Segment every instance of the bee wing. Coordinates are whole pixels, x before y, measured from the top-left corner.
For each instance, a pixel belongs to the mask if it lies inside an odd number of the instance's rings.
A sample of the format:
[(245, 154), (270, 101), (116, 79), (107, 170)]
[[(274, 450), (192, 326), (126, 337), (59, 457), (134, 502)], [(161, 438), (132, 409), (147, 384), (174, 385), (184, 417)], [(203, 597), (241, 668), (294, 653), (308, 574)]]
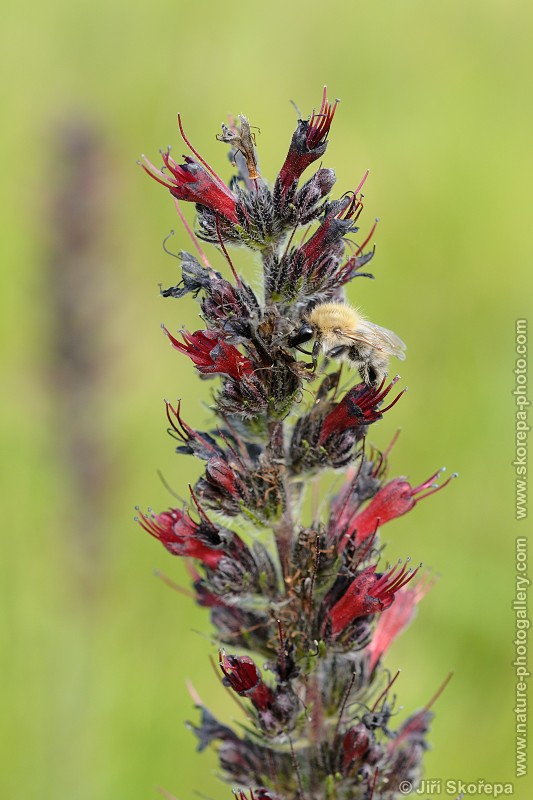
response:
[(362, 320), (356, 330), (345, 330), (341, 331), (342, 335), (355, 342), (359, 342), (367, 345), (377, 350), (396, 357), (400, 360), (404, 360), (406, 345), (395, 333), (387, 329), (366, 320)]

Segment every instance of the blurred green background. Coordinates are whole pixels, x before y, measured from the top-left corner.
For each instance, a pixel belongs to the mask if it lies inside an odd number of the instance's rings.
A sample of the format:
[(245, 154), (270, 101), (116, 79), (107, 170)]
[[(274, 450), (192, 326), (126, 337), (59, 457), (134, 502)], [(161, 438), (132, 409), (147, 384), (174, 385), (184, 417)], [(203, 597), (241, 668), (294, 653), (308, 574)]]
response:
[(382, 449), (401, 425), (390, 469), (419, 483), (444, 463), (461, 478), (383, 531), (389, 559), (410, 555), (441, 576), (411, 628), (390, 652), (388, 665), (403, 670), (395, 688), (406, 710), (422, 706), (452, 668), (456, 676), (438, 703), (425, 772), (429, 778), (508, 781), (514, 777), (513, 652), (514, 538), (526, 528), (513, 520), (514, 321), (531, 307), (530, 221), (532, 108), (530, 103), (532, 6), (511, 0), (369, 2), (281, 2), (241, 5), (154, 0), (146, 7), (121, 0), (9, 4), (3, 10), (1, 60), (3, 70), (2, 179), (2, 421), (3, 485), (2, 632), (1, 797), (83, 800), (156, 797), (158, 785), (184, 800), (197, 790), (214, 799), (231, 796), (215, 776), (215, 754), (199, 754), (183, 720), (196, 718), (184, 683), (190, 678), (206, 704), (227, 721), (236, 713), (211, 671), (208, 656), (215, 654), (204, 613), (152, 575), (155, 568), (186, 585), (184, 569), (133, 523), (134, 505), (162, 510), (172, 501), (157, 471), (181, 494), (197, 467), (175, 453), (165, 430), (163, 398), (183, 397), (187, 422), (205, 425), (208, 388), (168, 345), (158, 326), (194, 325), (198, 308), (190, 298), (179, 304), (159, 298), (158, 285), (178, 282), (178, 264), (161, 250), (161, 239), (176, 226), (173, 248), (188, 247), (169, 198), (135, 166), (141, 152), (153, 157), (170, 142), (182, 153), (175, 117), (181, 111), (191, 141), (220, 173), (229, 177), (225, 148), (213, 138), (229, 113), (245, 113), (255, 127), (263, 174), (275, 178), (296, 122), (290, 99), (306, 114), (319, 105), (323, 84), (341, 101), (324, 164), (337, 170), (337, 194), (354, 187), (368, 166), (363, 230), (378, 215), (376, 281), (356, 281), (349, 296), (409, 344), (402, 376), (410, 391), (371, 435)]

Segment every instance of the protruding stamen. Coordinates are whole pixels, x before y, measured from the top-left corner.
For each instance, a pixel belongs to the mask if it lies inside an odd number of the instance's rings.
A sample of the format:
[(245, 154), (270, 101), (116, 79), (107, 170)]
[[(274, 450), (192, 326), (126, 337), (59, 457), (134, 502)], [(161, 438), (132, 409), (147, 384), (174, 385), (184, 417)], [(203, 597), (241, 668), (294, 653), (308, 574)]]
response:
[(395, 675), (389, 682), (383, 691), (379, 696), (371, 709), (371, 712), (374, 712), (378, 706), (380, 702), (388, 693), (395, 682), (399, 676), (401, 671), (402, 670), (398, 669)]
[(217, 174), (210, 166), (200, 155), (195, 149), (190, 142), (185, 134), (181, 120), (181, 116), (178, 112), (177, 118), (180, 131), (182, 137), (184, 141), (198, 160), (213, 177), (226, 192), (228, 188), (222, 180)]
[(208, 259), (200, 245), (198, 239), (189, 225), (180, 207), (179, 202), (175, 197), (174, 200), (175, 207), (179, 217), (193, 244), (204, 264), (209, 269), (211, 269), (211, 265)]
[(364, 249), (372, 237), (378, 224), (379, 220), (380, 219), (376, 218), (374, 223), (371, 228), (370, 231), (365, 239), (362, 244), (358, 246), (356, 252), (356, 256), (359, 256), (364, 250)]
[(242, 282), (240, 278), (235, 269), (231, 259), (225, 246), (219, 229), (219, 218), (218, 213), (215, 217), (215, 224), (218, 240), (223, 253), (229, 265), (236, 282), (237, 286), (242, 286)]
[(457, 472), (452, 473), (448, 479), (441, 484), (435, 484), (434, 482), (446, 468), (444, 467), (439, 470), (425, 482), (421, 484), (413, 490), (413, 495), (417, 494), (427, 488), (429, 491), (419, 495), (416, 499), (418, 501), (438, 492), (450, 483), (455, 478), (459, 476)]
[(365, 183), (368, 177), (370, 169), (367, 169), (364, 174), (359, 184), (355, 190), (354, 194), (357, 195), (360, 191)]

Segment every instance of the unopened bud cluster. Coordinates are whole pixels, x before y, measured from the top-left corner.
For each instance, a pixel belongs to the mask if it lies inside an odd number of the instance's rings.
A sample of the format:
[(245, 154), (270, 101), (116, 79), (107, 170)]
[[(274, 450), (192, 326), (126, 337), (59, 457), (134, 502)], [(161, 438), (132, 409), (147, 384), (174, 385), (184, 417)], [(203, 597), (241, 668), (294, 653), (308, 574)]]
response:
[[(201, 749), (215, 743), (222, 775), (241, 800), (363, 800), (398, 797), (401, 782), (418, 780), (431, 714), (427, 706), (394, 728), (392, 682), (380, 662), (391, 642), (409, 622), (428, 584), (406, 563), (389, 566), (383, 559), (379, 527), (410, 510), (420, 499), (436, 491), (438, 473), (415, 488), (404, 478), (387, 479), (387, 455), (368, 445), (369, 430), (400, 397), (396, 382), (371, 371), (373, 358), (383, 368), (389, 355), (403, 358), (404, 344), (390, 331), (363, 320), (353, 329), (330, 326), (328, 336), (314, 324), (311, 312), (326, 303), (339, 313), (346, 283), (361, 275), (375, 252), (367, 247), (375, 226), (359, 242), (357, 222), (363, 207), (360, 183), (353, 193), (336, 200), (329, 197), (336, 181), (333, 170), (321, 167), (304, 183), (303, 171), (324, 157), (337, 104), (329, 104), (325, 90), (319, 112), (298, 121), (286, 158), (272, 187), (260, 175), (251, 128), (244, 115), (222, 127), (221, 141), (229, 145), (236, 173), (227, 186), (192, 147), (178, 123), (191, 154), (179, 165), (166, 150), (161, 170), (145, 159), (145, 172), (169, 190), (181, 217), (180, 201), (195, 204), (197, 256), (182, 251), (180, 281), (162, 292), (163, 297), (199, 302), (203, 330), (164, 330), (172, 347), (189, 358), (203, 378), (215, 379), (211, 423), (206, 430), (195, 430), (185, 420), (195, 401), (184, 392), (180, 402), (165, 404), (170, 429), (179, 454), (198, 457), (205, 466), (185, 505), (140, 514), (139, 523), (172, 554), (190, 558), (197, 603), (208, 608), (218, 641), (221, 681), (242, 705), (244, 724), (232, 727), (218, 721), (200, 704), (200, 721), (193, 725)], [(262, 291), (255, 291), (239, 272), (237, 246), (253, 249), (262, 264)], [(229, 280), (211, 266), (199, 241), (216, 246), (227, 260)], [(319, 497), (321, 472), (339, 470), (338, 487), (330, 497)], [(315, 338), (312, 354), (300, 345)]]

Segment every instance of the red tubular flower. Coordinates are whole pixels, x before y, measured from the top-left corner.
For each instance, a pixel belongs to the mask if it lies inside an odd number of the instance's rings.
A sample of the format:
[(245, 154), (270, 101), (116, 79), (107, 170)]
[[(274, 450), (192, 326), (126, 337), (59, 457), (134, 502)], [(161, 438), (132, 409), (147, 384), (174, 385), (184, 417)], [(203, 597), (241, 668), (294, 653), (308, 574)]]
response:
[(403, 586), (413, 579), (419, 568), (415, 570), (407, 569), (407, 563), (402, 567), (396, 565), (383, 574), (375, 572), (377, 565), (372, 565), (361, 571), (351, 583), (343, 596), (330, 610), (328, 618), (331, 622), (331, 631), (333, 636), (337, 636), (351, 623), (358, 618), (382, 611), (389, 607), (394, 601), (395, 593)]
[(337, 106), (337, 100), (334, 104), (328, 103), (326, 87), (324, 88), (321, 106), (318, 113), (314, 113), (309, 120), (299, 120), (297, 128), (292, 138), (290, 148), (278, 177), (278, 182), (281, 188), (282, 197), (285, 197), (300, 177), (307, 167), (323, 155), (327, 146), (327, 138)]
[(324, 143), (328, 135), (338, 103), (337, 99), (333, 105), (327, 101), (327, 87), (324, 87), (323, 92), (321, 107), (318, 113), (314, 112), (309, 122), (306, 138), (307, 145), (310, 149), (314, 149)]
[(361, 273), (360, 269), (372, 259), (375, 251), (375, 247), (365, 253), (364, 251), (371, 239), (380, 220), (376, 219), (362, 244), (357, 247), (355, 254), (346, 261), (338, 271), (337, 275), (338, 285), (343, 285), (354, 278), (355, 276), (370, 275), (367, 273)]
[(307, 273), (322, 260), (333, 252), (337, 252), (340, 260), (344, 251), (343, 237), (352, 229), (352, 221), (344, 215), (351, 206), (351, 201), (348, 197), (331, 204), (328, 212), (321, 222), (320, 226), (316, 231), (299, 249), (303, 263), (302, 272)]
[(417, 605), (430, 588), (431, 583), (427, 581), (411, 587), (404, 587), (397, 592), (394, 604), (383, 612), (380, 616), (371, 640), (366, 649), (369, 657), (368, 666), (371, 673), (382, 656), (401, 632), (409, 625), (415, 614)]
[(163, 326), (164, 331), (168, 337), (173, 347), (189, 356), (199, 371), (204, 374), (224, 374), (236, 380), (240, 380), (245, 376), (253, 374), (254, 368), (249, 359), (242, 355), (238, 349), (227, 342), (216, 331), (197, 331), (191, 335), (187, 330), (180, 331), (185, 343), (181, 342), (171, 335), (167, 329)]
[(344, 236), (349, 232), (358, 230), (353, 225), (363, 210), (362, 196), (357, 197), (369, 174), (367, 170), (356, 190), (350, 195), (328, 205), (328, 212), (317, 231), (300, 248), (306, 267), (305, 271), (329, 250), (339, 244)]
[(167, 550), (174, 555), (197, 558), (209, 568), (215, 569), (224, 555), (223, 550), (212, 548), (199, 538), (201, 524), (195, 523), (187, 513), (179, 509), (172, 509), (157, 515), (153, 514), (146, 515), (139, 511), (140, 517), (137, 521), (147, 532), (160, 541)]
[(258, 710), (264, 711), (271, 707), (274, 698), (270, 689), (262, 680), (260, 671), (249, 656), (227, 656), (224, 651), (219, 651), (219, 665), (225, 677), (225, 683), (240, 695), (249, 697)]
[(348, 540), (352, 538), (355, 532), (355, 544), (359, 545), (369, 536), (373, 534), (379, 526), (406, 513), (413, 508), (416, 502), (433, 494), (448, 484), (455, 474), (438, 487), (434, 482), (443, 470), (440, 470), (414, 489), (405, 478), (398, 478), (394, 479), (380, 489), (367, 506), (360, 512), (354, 515), (343, 537), (343, 548)]
[(207, 608), (213, 608), (226, 607), (226, 605), (222, 599), (216, 594), (208, 589), (204, 581), (199, 580), (194, 584), (195, 596), (195, 600), (199, 606)]
[(383, 389), (384, 381), (377, 387), (371, 387), (364, 384), (359, 384), (348, 391), (344, 397), (324, 418), (318, 444), (322, 445), (333, 433), (341, 433), (346, 430), (369, 424), (381, 419), (382, 415), (394, 405), (405, 391), (405, 389), (384, 409), (379, 409), (379, 406), (395, 384), (400, 379), (397, 375), (387, 387)]
[(180, 165), (171, 158), (169, 150), (161, 153), (164, 164), (170, 175), (156, 168), (146, 157), (142, 156), (145, 163), (141, 163), (142, 168), (153, 178), (168, 189), (176, 199), (201, 204), (211, 209), (236, 225), (239, 221), (236, 210), (236, 198), (228, 187), (224, 185), (220, 179), (214, 177), (197, 161), (190, 157), (184, 156), (185, 163)]

